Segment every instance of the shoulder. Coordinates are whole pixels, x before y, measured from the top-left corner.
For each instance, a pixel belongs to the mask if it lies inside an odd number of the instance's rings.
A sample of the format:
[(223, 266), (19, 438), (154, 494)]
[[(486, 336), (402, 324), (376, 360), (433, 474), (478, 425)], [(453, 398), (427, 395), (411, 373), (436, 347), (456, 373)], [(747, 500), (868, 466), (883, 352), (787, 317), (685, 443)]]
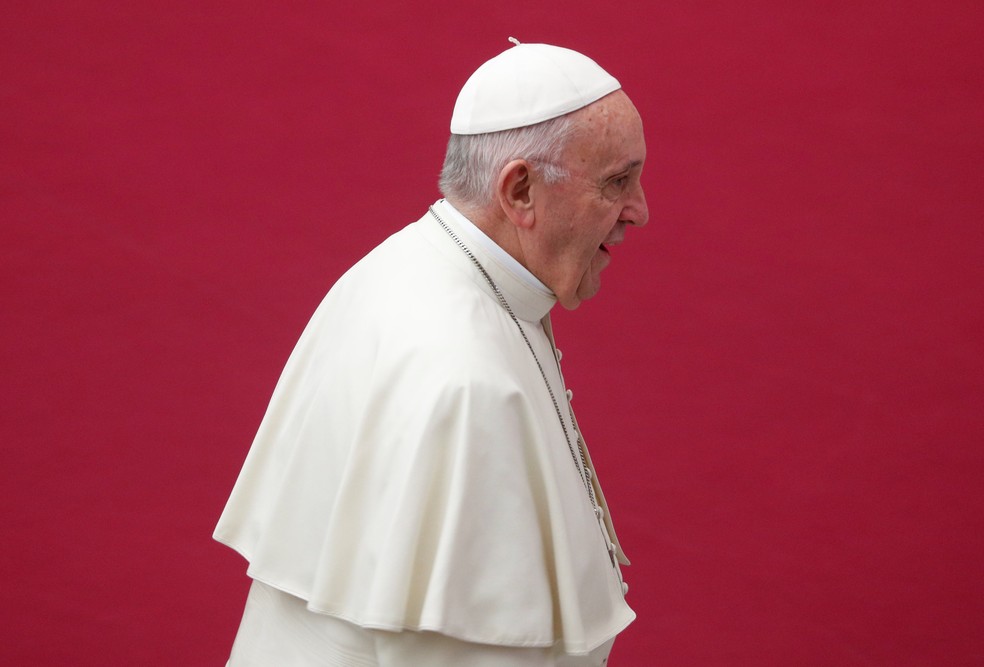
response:
[(516, 342), (523, 344), (515, 323), (488, 290), (481, 277), (456, 248), (435, 241), (421, 221), (417, 222), (392, 235), (344, 274), (327, 295), (312, 320), (312, 326), (329, 321), (332, 335), (356, 339), (360, 342), (372, 341), (397, 353), (457, 359), (456, 369), (464, 371), (482, 363), (497, 364), (501, 355), (513, 354)]

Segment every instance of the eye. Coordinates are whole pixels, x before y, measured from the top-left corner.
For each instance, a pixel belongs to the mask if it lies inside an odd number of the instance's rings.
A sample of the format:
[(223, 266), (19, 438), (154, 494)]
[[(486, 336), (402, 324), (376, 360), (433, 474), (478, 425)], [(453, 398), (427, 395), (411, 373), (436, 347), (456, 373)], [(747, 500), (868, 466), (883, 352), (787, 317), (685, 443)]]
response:
[(617, 176), (608, 181), (605, 187), (605, 196), (611, 199), (615, 199), (619, 197), (625, 189), (629, 181), (629, 177), (628, 173), (620, 176)]

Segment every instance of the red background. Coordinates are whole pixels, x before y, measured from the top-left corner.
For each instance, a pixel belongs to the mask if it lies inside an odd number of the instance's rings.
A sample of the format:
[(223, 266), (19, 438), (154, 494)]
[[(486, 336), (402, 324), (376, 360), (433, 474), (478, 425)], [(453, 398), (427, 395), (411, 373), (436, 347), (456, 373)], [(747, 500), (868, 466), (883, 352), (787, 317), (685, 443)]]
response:
[(633, 564), (627, 574), (639, 619), (616, 644), (612, 665), (984, 665), (984, 258), (983, 5), (979, 2), (714, 2), (414, 3), (208, 2), (159, 3), (7, 2), (0, 23), (0, 347), (3, 374), (0, 661), (20, 665), (222, 665), (236, 630), (247, 585), (242, 559), (209, 538), (284, 361), (312, 309), (343, 270), (384, 237), (420, 215), (433, 199), (455, 93), (476, 65), (507, 47), (506, 36), (570, 46), (588, 53), (620, 79), (646, 119), (650, 156), (645, 176), (653, 219), (618, 249), (599, 298), (555, 320), (569, 384)]

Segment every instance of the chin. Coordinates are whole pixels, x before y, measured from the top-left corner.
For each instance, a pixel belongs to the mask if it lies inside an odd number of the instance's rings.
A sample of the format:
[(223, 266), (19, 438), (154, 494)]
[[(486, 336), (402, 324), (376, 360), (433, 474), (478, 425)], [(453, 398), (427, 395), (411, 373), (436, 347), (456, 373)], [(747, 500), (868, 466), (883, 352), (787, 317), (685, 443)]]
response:
[(568, 310), (574, 310), (584, 302), (596, 296), (600, 289), (600, 283), (596, 282), (593, 286), (584, 286), (568, 299), (560, 303)]
[(581, 299), (575, 298), (571, 300), (560, 301), (562, 307), (566, 310), (572, 311), (577, 309), (581, 304)]

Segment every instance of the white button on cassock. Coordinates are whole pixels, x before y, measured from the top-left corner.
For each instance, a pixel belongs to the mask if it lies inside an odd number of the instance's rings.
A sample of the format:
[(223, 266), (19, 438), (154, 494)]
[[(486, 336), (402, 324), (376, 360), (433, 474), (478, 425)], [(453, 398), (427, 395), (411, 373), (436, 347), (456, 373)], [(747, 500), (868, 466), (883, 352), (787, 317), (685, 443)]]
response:
[(622, 587), (623, 595), (624, 597), (626, 595), (629, 589), (629, 587), (627, 583), (623, 581), (622, 583)]
[(568, 389), (566, 393), (567, 395), (568, 401), (571, 401), (573, 397), (573, 393), (572, 390)]
[(558, 362), (561, 361), (563, 355), (560, 349), (555, 349), (555, 355)]

